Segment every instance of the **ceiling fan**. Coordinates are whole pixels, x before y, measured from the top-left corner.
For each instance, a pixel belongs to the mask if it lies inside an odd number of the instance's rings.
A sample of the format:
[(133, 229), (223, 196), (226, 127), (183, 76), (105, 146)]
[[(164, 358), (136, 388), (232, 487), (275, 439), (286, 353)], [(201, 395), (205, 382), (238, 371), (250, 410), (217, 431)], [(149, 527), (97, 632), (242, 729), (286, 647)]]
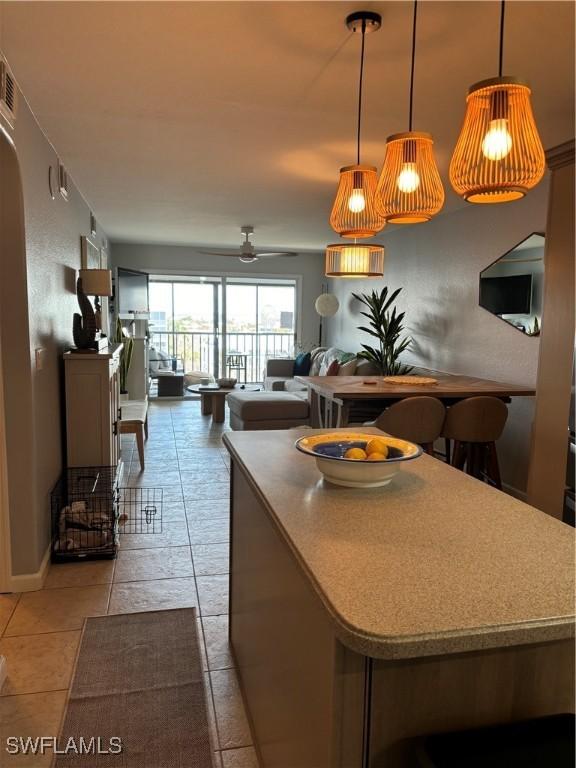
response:
[(260, 259), (266, 258), (289, 257), (294, 257), (298, 255), (296, 252), (286, 251), (265, 252), (256, 250), (250, 240), (250, 235), (254, 233), (254, 228), (249, 225), (241, 226), (241, 231), (245, 238), (237, 253), (230, 253), (229, 251), (209, 250), (202, 250), (198, 252), (207, 255), (223, 256), (237, 258), (244, 263), (252, 263)]

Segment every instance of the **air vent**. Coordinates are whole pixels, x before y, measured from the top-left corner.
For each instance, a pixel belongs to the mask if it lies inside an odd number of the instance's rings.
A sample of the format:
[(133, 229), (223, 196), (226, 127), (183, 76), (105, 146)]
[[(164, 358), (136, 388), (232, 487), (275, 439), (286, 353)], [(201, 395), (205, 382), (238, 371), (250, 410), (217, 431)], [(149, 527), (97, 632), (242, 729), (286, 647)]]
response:
[(59, 190), (62, 197), (66, 200), (68, 200), (69, 193), (68, 180), (68, 175), (63, 165), (60, 162), (58, 165), (58, 178)]
[(0, 112), (6, 119), (12, 127), (16, 118), (17, 96), (17, 88), (14, 78), (5, 61), (0, 59)]

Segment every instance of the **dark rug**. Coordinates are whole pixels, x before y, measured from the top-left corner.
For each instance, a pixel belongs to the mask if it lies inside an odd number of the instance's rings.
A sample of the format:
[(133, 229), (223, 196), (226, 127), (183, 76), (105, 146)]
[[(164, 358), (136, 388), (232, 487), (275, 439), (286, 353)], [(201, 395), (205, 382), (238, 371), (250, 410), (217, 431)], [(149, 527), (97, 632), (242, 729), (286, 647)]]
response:
[[(196, 628), (195, 609), (180, 609), (88, 618), (85, 624), (58, 749), (67, 751), (66, 755), (56, 755), (54, 768), (211, 768), (212, 763), (202, 666)], [(86, 745), (89, 754), (77, 754)], [(122, 751), (118, 751), (120, 739)]]

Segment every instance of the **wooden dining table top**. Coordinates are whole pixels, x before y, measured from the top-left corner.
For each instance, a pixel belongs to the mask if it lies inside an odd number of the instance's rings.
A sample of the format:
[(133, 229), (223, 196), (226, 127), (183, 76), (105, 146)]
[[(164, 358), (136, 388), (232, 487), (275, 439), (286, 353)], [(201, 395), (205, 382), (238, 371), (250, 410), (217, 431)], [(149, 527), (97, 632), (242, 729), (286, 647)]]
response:
[[(387, 383), (382, 376), (295, 376), (296, 380), (304, 384), (325, 397), (356, 400), (365, 399), (397, 399), (421, 395), (443, 398), (462, 398), (478, 396), (493, 396), (503, 398), (519, 396), (535, 396), (535, 388), (467, 376), (418, 369), (418, 375), (435, 378), (438, 383), (430, 384)], [(376, 383), (366, 384), (367, 380)]]

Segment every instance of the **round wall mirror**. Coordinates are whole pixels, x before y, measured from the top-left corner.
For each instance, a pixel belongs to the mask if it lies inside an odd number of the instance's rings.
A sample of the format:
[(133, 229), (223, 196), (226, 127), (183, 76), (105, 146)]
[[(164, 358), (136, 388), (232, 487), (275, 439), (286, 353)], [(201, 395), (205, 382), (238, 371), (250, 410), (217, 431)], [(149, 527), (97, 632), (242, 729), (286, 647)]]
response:
[(533, 233), (504, 254), (480, 273), (479, 288), (479, 302), (482, 307), (527, 335), (539, 336), (542, 313), (544, 269), (544, 252), (545, 236), (541, 233)]

